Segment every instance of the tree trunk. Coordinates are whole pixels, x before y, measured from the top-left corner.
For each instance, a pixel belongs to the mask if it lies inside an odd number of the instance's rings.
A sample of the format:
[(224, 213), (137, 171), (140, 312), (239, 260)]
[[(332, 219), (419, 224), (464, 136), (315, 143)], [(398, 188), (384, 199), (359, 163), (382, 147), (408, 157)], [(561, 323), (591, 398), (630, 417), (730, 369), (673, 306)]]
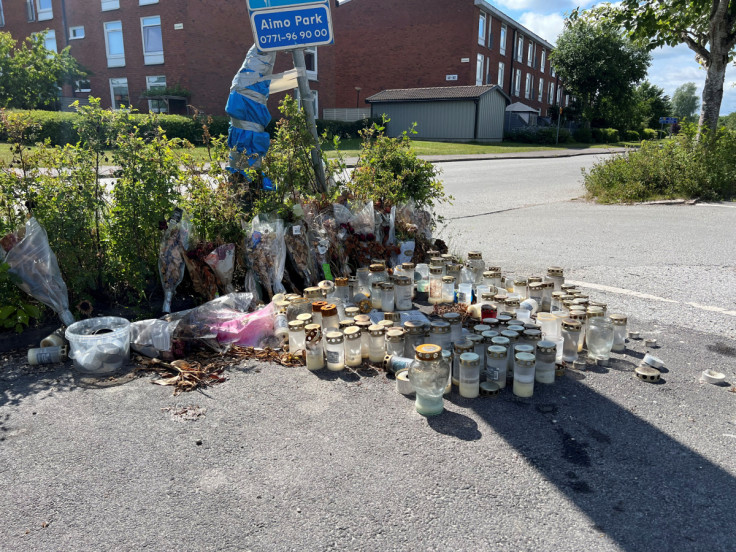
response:
[(723, 97), (723, 91), (727, 62), (727, 54), (723, 54), (711, 50), (711, 58), (710, 63), (707, 68), (707, 74), (702, 95), (701, 104), (701, 112), (699, 122), (699, 135), (705, 130), (715, 131), (717, 128), (721, 105)]

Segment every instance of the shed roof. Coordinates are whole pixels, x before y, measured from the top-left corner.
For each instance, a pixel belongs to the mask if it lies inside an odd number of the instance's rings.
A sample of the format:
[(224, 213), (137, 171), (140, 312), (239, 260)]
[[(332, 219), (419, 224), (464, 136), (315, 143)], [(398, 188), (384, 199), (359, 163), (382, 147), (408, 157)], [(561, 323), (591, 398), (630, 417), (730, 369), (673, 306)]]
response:
[(444, 101), (475, 100), (487, 93), (496, 90), (510, 101), (508, 96), (498, 85), (481, 85), (479, 86), (460, 86), (421, 88), (395, 89), (384, 90), (365, 99), (366, 103), (414, 102), (433, 101)]
[(506, 107), (506, 112), (517, 112), (515, 113), (527, 112), (538, 113), (539, 110), (531, 107), (527, 105), (520, 102), (516, 102)]

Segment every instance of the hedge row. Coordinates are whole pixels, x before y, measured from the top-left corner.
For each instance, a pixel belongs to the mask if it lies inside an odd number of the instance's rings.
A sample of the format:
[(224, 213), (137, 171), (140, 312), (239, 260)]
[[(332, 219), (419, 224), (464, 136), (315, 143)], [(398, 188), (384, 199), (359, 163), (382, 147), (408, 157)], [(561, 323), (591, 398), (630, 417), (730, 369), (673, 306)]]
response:
[[(63, 145), (78, 142), (78, 136), (74, 126), (77, 117), (76, 113), (34, 110), (26, 112), (40, 125), (35, 140), (40, 141), (50, 140), (52, 145)], [(190, 117), (178, 115), (158, 115), (158, 122), (167, 137), (171, 139), (176, 138), (185, 139), (196, 145), (202, 142), (202, 124)], [(349, 122), (322, 120), (317, 120), (317, 126), (320, 134), (326, 131), (330, 139), (336, 135), (342, 138), (352, 138), (357, 137), (360, 130), (376, 122), (380, 123), (380, 119), (367, 119), (354, 122)], [(222, 136), (227, 135), (229, 124), (229, 118), (225, 116), (213, 116), (210, 125), (210, 135), (215, 136)], [(272, 136), (275, 130), (275, 123), (273, 120), (266, 129)], [(132, 117), (141, 121), (147, 118), (147, 114), (137, 114)], [(0, 142), (7, 142), (7, 135), (0, 129)]]

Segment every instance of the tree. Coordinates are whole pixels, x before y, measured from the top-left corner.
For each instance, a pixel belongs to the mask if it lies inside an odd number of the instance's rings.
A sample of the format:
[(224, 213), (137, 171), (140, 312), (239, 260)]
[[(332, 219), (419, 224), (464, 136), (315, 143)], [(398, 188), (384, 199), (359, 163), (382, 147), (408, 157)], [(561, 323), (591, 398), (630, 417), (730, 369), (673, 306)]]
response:
[(696, 92), (696, 84), (693, 82), (688, 82), (678, 87), (675, 91), (672, 98), (672, 111), (674, 116), (683, 119), (690, 119), (694, 117), (699, 107), (699, 101)]
[(673, 112), (673, 107), (670, 98), (665, 94), (663, 89), (644, 80), (637, 88), (636, 93), (637, 102), (642, 124), (646, 128), (656, 128), (659, 123), (659, 117), (669, 117)]
[(720, 117), (719, 124), (730, 130), (736, 131), (736, 112), (733, 112), (728, 115)]
[(605, 20), (597, 20), (585, 13), (580, 13), (576, 8), (565, 21), (565, 28), (557, 41), (557, 46), (550, 56), (554, 67), (563, 85), (581, 102), (583, 118), (590, 122), (603, 102), (609, 104), (608, 110), (612, 106), (620, 105), (624, 106), (631, 97), (635, 84), (645, 77), (651, 58), (649, 53), (626, 38), (618, 27)]
[(87, 76), (78, 63), (70, 54), (68, 47), (58, 53), (46, 49), (44, 45), (45, 32), (26, 38), (18, 48), (16, 42), (9, 33), (0, 32), (0, 73), (3, 77), (0, 81), (0, 107), (24, 109), (54, 109), (58, 107), (59, 89), (63, 84)]
[(699, 62), (707, 71), (702, 96), (702, 106), (699, 122), (699, 135), (704, 126), (711, 130), (716, 130), (722, 101), (726, 67), (733, 58), (736, 44), (736, 0), (697, 0), (693, 1), (679, 0), (622, 0), (620, 6), (609, 8), (607, 13), (628, 30), (633, 38), (644, 41), (649, 49), (664, 45), (675, 46), (683, 42), (694, 51)]

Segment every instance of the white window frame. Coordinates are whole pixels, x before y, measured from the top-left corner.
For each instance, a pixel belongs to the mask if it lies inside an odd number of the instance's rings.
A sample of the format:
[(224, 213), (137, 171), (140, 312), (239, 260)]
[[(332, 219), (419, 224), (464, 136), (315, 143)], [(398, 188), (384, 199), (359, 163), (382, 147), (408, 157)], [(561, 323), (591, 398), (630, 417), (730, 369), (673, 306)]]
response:
[(506, 24), (502, 24), (501, 27), (499, 41), (499, 51), (501, 55), (505, 55), (506, 53), (507, 30)]
[(36, 7), (35, 0), (26, 0), (27, 21), (32, 22), (36, 21)]
[(558, 87), (557, 89), (556, 100), (557, 105), (561, 105), (561, 99), (562, 87)]
[(568, 107), (570, 104), (570, 96), (571, 95), (567, 94), (565, 96), (565, 107)]
[(146, 5), (155, 4), (159, 3), (159, 0), (139, 0), (138, 4), (139, 6)]
[(85, 26), (74, 26), (69, 28), (69, 40), (76, 40), (85, 38)]
[[(149, 112), (154, 113), (161, 113), (168, 114), (168, 104), (162, 100), (148, 100)], [(146, 90), (150, 90), (154, 88), (162, 87), (160, 83), (152, 83), (150, 79), (164, 79), (163, 88), (166, 88), (167, 84), (165, 75), (154, 75), (152, 76), (146, 76)], [(154, 107), (154, 101), (158, 106), (158, 111)]]
[[(89, 79), (81, 79), (74, 82), (74, 93), (87, 93), (91, 92), (91, 84)], [(88, 84), (86, 87), (82, 87), (82, 83)]]
[(480, 13), (478, 27), (478, 44), (485, 46), (486, 44), (486, 15), (482, 10)]
[[(156, 65), (164, 63), (163, 38), (161, 19), (161, 17), (157, 15), (153, 16), (140, 17), (141, 31), (141, 36), (143, 49), (144, 63), (146, 65)], [(161, 38), (162, 48), (160, 51), (146, 52), (145, 28), (150, 27), (156, 27), (157, 25), (161, 33)], [(158, 25), (149, 23), (148, 25), (143, 22), (146, 20), (152, 20), (158, 18)]]
[[(313, 100), (313, 104), (315, 116), (315, 118), (319, 119), (319, 106), (318, 91), (312, 90), (311, 92)], [(295, 91), (295, 97), (301, 109), (302, 106), (302, 100), (301, 95), (298, 88)]]
[[(36, 21), (42, 21), (49, 20), (53, 19), (53, 9), (52, 0), (36, 0)], [(48, 7), (42, 8), (41, 2), (48, 2)]]
[(130, 91), (127, 77), (121, 77), (117, 78), (110, 78), (109, 80), (111, 99), (111, 109), (114, 110), (120, 109), (116, 102), (114, 92), (114, 81), (125, 81), (125, 84), (128, 89), (128, 104), (120, 104), (123, 105), (128, 105), (130, 108)]
[(527, 53), (527, 65), (531, 67), (533, 65), (534, 57), (534, 46), (533, 42), (530, 41), (528, 46)]
[(119, 4), (119, 0), (101, 0), (101, 11), (108, 11), (112, 10), (119, 9), (120, 5)]
[(526, 74), (525, 85), (525, 98), (527, 99), (531, 99), (532, 97), (533, 83), (533, 78), (530, 72)]
[(485, 58), (485, 69), (484, 84), (486, 85), (491, 84), (490, 81), (490, 69), (491, 61), (490, 59), (487, 55)]
[(551, 77), (556, 77), (556, 73), (555, 68), (551, 66), (550, 70), (551, 72)]
[(550, 81), (549, 85), (548, 94), (548, 103), (553, 106), (554, 102), (555, 88), (555, 83)]
[(476, 76), (475, 83), (477, 87), (483, 84), (483, 73), (485, 58), (483, 54), (477, 54), (476, 71)]
[[(121, 21), (108, 21), (103, 24), (103, 28), (104, 32), (107, 62), (107, 67), (124, 67), (126, 63), (125, 61), (124, 40), (122, 40), (123, 29)], [(111, 54), (110, 51), (109, 34), (112, 32), (120, 32), (121, 36), (121, 42), (123, 45), (123, 51), (119, 54)], [(110, 30), (107, 26), (119, 24), (120, 28)]]
[(517, 37), (516, 49), (516, 61), (520, 63), (524, 62), (523, 61), (524, 45), (524, 39), (523, 35), (521, 35)]
[(4, 27), (5, 25), (4, 11), (3, 8), (2, 0), (0, 0), (0, 27)]
[(542, 49), (541, 55), (540, 66), (540, 70), (543, 74), (545, 72), (546, 60), (546, 49)]
[(306, 73), (309, 80), (316, 81), (318, 80), (318, 49), (316, 46), (304, 48), (305, 60), (305, 66), (306, 66), (307, 55), (313, 55), (314, 61), (314, 69), (312, 70), (307, 69)]
[(497, 83), (503, 90), (504, 86), (505, 68), (505, 63), (503, 62), (499, 62), (498, 67), (498, 76)]
[(514, 94), (518, 97), (520, 96), (521, 88), (521, 69), (516, 68), (514, 77)]
[(492, 49), (493, 45), (493, 41), (492, 24), (493, 20), (491, 15), (487, 13), (486, 17), (487, 23), (487, 45), (486, 43), (487, 48)]
[(540, 77), (539, 81), (538, 92), (538, 100), (539, 102), (543, 102), (544, 88), (544, 79)]
[[(55, 30), (51, 29), (47, 29), (44, 41), (44, 45), (46, 49), (53, 52), (58, 53), (58, 50)], [(48, 47), (50, 42), (53, 47)]]

